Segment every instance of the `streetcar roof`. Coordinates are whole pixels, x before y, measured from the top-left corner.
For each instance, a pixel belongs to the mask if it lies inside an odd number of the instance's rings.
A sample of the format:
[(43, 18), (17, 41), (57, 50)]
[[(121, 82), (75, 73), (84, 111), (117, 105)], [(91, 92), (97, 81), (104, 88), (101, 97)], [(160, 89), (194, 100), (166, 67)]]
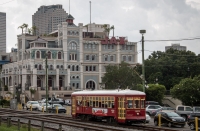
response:
[(127, 89), (123, 90), (85, 90), (71, 93), (73, 94), (71, 95), (97, 95), (95, 94), (102, 95), (145, 95), (145, 93), (140, 91), (134, 90)]

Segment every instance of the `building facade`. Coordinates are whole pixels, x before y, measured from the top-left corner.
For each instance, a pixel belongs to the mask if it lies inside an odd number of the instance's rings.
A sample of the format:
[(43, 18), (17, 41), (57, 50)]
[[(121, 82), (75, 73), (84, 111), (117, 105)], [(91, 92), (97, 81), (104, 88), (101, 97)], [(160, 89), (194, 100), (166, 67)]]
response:
[(0, 12), (0, 52), (6, 52), (6, 13)]
[(60, 23), (65, 22), (68, 14), (66, 12), (62, 7), (62, 5), (51, 5), (49, 6), (42, 6), (39, 8), (38, 9), (34, 15), (32, 15), (32, 26), (36, 26), (37, 30), (36, 31), (36, 35), (41, 35), (48, 34), (52, 32), (57, 29), (58, 24), (62, 24)]
[(165, 51), (166, 51), (171, 48), (175, 50), (184, 51), (188, 50), (187, 49), (187, 47), (186, 46), (182, 46), (178, 43), (179, 44), (173, 44), (170, 46), (165, 46)]
[[(48, 88), (48, 95), (51, 96), (56, 93), (60, 97), (65, 98), (70, 96), (72, 92), (80, 90), (88, 90), (95, 89), (93, 90), (101, 89), (100, 83), (102, 82), (102, 78), (106, 72), (105, 67), (110, 64), (118, 64), (124, 61), (134, 66), (137, 62), (137, 43), (133, 42), (128, 42), (127, 37), (114, 37), (108, 38), (105, 34), (103, 30), (98, 32), (98, 34), (94, 35), (90, 35), (84, 31), (84, 27), (82, 23), (75, 25), (73, 22), (74, 18), (70, 15), (69, 15), (66, 21), (58, 25), (58, 30), (53, 34), (49, 37), (39, 37), (27, 35), (23, 34), (18, 36), (18, 42), (17, 61), (9, 64), (3, 65), (1, 76), (5, 86), (6, 85), (13, 91), (20, 89), (22, 94), (24, 94), (30, 98), (30, 89), (37, 90), (33, 97), (36, 99), (41, 99), (42, 97), (46, 97), (46, 85)], [(46, 58), (47, 62), (48, 72), (46, 76)]]

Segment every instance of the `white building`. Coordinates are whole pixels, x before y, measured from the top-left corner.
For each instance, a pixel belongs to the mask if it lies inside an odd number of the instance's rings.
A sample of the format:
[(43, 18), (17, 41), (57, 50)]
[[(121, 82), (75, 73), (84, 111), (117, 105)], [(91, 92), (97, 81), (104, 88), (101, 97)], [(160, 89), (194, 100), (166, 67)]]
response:
[(30, 99), (30, 88), (37, 90), (34, 96), (35, 99), (40, 99), (46, 96), (46, 82), (45, 61), (46, 55), (48, 59), (47, 66), (48, 64), (48, 84), (49, 96), (51, 96), (55, 93), (61, 97), (65, 98), (70, 96), (72, 92), (78, 90), (97, 89), (101, 89), (99, 84), (105, 72), (105, 66), (109, 64), (117, 64), (123, 61), (127, 62), (133, 65), (137, 64), (137, 43), (133, 42), (128, 42), (127, 37), (113, 37), (111, 38), (105, 37), (105, 33), (103, 31), (99, 31), (97, 35), (92, 35), (88, 37), (88, 33), (84, 31), (84, 27), (82, 23), (79, 23), (78, 26), (73, 23), (73, 18), (70, 14), (66, 21), (67, 21), (58, 26), (58, 30), (52, 33), (53, 37), (39, 37), (27, 35), (18, 35), (18, 44), (17, 61), (9, 64), (3, 65), (2, 72), (2, 80), (6, 86), (7, 84), (10, 90), (14, 90), (11, 88), (16, 87), (21, 90), (21, 93), (26, 95), (26, 97)]
[(178, 43), (176, 44), (171, 44), (171, 46), (165, 46), (165, 51), (169, 50), (171, 48), (175, 50), (184, 51), (188, 50), (187, 49), (187, 47), (186, 46), (182, 46)]

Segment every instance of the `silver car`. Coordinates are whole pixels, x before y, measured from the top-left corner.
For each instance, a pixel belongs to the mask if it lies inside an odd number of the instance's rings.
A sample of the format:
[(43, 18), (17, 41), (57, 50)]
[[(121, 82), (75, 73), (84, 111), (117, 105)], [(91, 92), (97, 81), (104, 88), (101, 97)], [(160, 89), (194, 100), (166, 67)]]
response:
[(147, 113), (146, 115), (146, 123), (149, 123), (151, 119), (151, 118)]

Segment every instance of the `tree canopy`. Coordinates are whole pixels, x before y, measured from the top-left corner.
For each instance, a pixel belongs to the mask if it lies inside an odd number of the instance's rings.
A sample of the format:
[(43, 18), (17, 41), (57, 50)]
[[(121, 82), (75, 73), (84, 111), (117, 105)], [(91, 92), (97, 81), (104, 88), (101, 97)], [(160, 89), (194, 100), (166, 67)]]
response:
[[(182, 51), (171, 49), (170, 49), (165, 52), (158, 51), (156, 52), (154, 51), (145, 61), (145, 79), (147, 82), (148, 83), (157, 83), (161, 84), (165, 86), (167, 90), (169, 90), (175, 85), (179, 83), (182, 79), (190, 77), (192, 78), (196, 75), (200, 74), (200, 55), (196, 56), (195, 53), (194, 53), (190, 51)], [(141, 73), (142, 71), (141, 65), (138, 65), (137, 71)], [(157, 82), (156, 80), (157, 78)]]
[(200, 90), (200, 76), (197, 76), (192, 79), (193, 78), (186, 78), (181, 80), (180, 83), (175, 85), (170, 91), (173, 98), (176, 98), (182, 101), (183, 104), (192, 106), (196, 105), (200, 105), (200, 96), (199, 98)]
[(137, 86), (138, 83), (141, 83), (141, 79), (139, 75), (137, 73), (134, 68), (129, 65), (128, 63), (122, 62), (118, 65), (108, 65), (106, 68), (106, 72), (103, 78), (102, 79), (102, 83), (100, 84), (105, 84), (105, 89), (118, 89), (118, 88), (122, 89), (126, 89), (128, 87), (130, 89), (135, 89), (139, 88)]

